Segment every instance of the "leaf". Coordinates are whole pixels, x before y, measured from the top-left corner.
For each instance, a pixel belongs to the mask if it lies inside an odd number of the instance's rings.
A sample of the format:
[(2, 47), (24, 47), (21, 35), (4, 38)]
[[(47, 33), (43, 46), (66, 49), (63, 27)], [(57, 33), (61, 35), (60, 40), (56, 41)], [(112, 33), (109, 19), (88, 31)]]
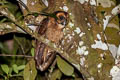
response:
[(31, 51), (31, 55), (34, 56), (34, 48), (32, 48)]
[(17, 69), (19, 70), (23, 70), (25, 67), (25, 65), (20, 65), (20, 67), (19, 65)]
[(13, 66), (12, 64), (13, 70), (16, 74), (17, 72), (18, 74), (18, 69), (16, 64), (14, 64)]
[(12, 67), (14, 72), (17, 73), (20, 71), (18, 70), (23, 70), (25, 67), (25, 65), (23, 65), (17, 66), (15, 63)]
[(8, 72), (9, 76), (13, 76), (12, 75), (13, 68), (11, 67), (9, 67), (9, 74)]
[(4, 64), (2, 65), (1, 66), (2, 70), (8, 75), (9, 71), (9, 69), (8, 65)]
[(56, 70), (52, 73), (52, 74), (50, 78), (50, 80), (58, 80), (56, 79), (60, 80), (62, 76), (62, 74), (60, 70), (58, 69)]
[(31, 61), (29, 61), (25, 67), (23, 75), (24, 76), (24, 80), (35, 80), (37, 73), (36, 67), (35, 66), (35, 62), (33, 58)]
[(68, 76), (72, 76), (73, 72), (74, 72), (74, 68), (60, 57), (61, 56), (57, 56), (57, 63), (58, 67), (64, 74)]
[(6, 21), (7, 19), (8, 18), (4, 18), (0, 20), (0, 23), (2, 23)]

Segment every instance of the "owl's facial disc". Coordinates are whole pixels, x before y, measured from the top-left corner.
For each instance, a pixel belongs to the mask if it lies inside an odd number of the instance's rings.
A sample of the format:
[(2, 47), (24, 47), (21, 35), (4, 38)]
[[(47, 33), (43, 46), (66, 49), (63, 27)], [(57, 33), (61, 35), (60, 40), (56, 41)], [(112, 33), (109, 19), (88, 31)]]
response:
[(67, 21), (65, 17), (64, 16), (60, 16), (59, 18), (60, 20), (60, 24), (64, 26), (66, 26)]
[(67, 21), (65, 17), (63, 15), (59, 15), (61, 16), (58, 16), (57, 22), (60, 26), (61, 29), (65, 27), (67, 25)]
[(63, 11), (59, 11), (55, 12), (56, 17), (57, 17), (56, 21), (59, 26), (59, 29), (62, 29), (67, 25), (68, 21), (68, 13)]

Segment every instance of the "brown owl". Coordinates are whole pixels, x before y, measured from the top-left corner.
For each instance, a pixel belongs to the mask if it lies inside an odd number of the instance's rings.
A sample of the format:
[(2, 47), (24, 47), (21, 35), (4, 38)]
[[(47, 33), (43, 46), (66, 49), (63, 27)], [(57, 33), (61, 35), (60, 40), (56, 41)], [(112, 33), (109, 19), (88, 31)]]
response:
[[(60, 41), (63, 37), (63, 30), (67, 24), (68, 22), (68, 13), (63, 11), (57, 11), (55, 12), (51, 15), (41, 21), (40, 25), (37, 29), (36, 31), (37, 31), (39, 35), (44, 37), (53, 42), (56, 44), (59, 44)], [(42, 71), (46, 70), (53, 61), (55, 57), (56, 53), (56, 52), (48, 47), (48, 46), (41, 42), (36, 40), (35, 56), (35, 58), (37, 69), (40, 69), (38, 70)]]

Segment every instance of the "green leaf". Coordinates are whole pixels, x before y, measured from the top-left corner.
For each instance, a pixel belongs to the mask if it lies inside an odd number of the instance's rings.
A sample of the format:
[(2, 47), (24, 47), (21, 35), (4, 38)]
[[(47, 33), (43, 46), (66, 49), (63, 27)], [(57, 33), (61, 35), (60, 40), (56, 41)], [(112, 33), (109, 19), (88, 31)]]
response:
[(31, 61), (29, 61), (25, 67), (23, 75), (24, 75), (24, 80), (35, 80), (37, 73), (36, 67), (35, 66), (35, 62), (33, 58)]
[(6, 21), (7, 19), (8, 18), (4, 18), (0, 20), (0, 23), (2, 23)]
[(72, 76), (73, 72), (74, 72), (74, 68), (64, 60), (59, 56), (57, 56), (57, 63), (58, 67), (64, 74), (68, 76)]
[(20, 65), (20, 67), (19, 65), (17, 69), (19, 70), (23, 70), (25, 67), (25, 65)]
[(60, 70), (58, 69), (54, 71), (51, 75), (50, 80), (58, 80), (56, 79), (60, 80), (62, 76), (62, 74)]
[(14, 64), (13, 66), (12, 64), (13, 70), (16, 74), (17, 72), (18, 74), (18, 69), (16, 64)]
[(9, 74), (8, 72), (9, 76), (13, 76), (12, 75), (13, 68), (11, 67), (9, 67)]
[(34, 56), (34, 48), (32, 48), (31, 51), (31, 55)]
[(1, 66), (2, 70), (8, 75), (9, 71), (9, 69), (8, 65), (4, 64), (2, 65)]
[(20, 71), (18, 70), (23, 70), (25, 67), (25, 65), (23, 65), (17, 66), (15, 63), (12, 67), (14, 72), (17, 73)]

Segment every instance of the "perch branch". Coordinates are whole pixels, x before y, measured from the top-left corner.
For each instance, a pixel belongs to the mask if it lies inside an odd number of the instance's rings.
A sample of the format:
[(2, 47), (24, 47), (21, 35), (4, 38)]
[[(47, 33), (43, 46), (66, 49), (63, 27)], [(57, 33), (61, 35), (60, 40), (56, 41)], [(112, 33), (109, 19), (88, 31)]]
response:
[(0, 33), (0, 35), (3, 35), (11, 32), (24, 33), (25, 35), (25, 32), (17, 26), (15, 24), (8, 22), (4, 23), (0, 23), (0, 32), (4, 32), (2, 33)]

